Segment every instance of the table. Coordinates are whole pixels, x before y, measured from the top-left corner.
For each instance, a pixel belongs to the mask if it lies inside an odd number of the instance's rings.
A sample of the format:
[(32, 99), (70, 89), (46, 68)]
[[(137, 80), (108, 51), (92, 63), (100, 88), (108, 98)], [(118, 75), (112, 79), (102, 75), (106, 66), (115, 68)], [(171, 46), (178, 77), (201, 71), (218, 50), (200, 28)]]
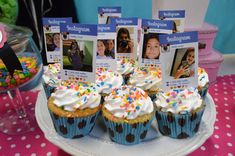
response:
[[(217, 83), (211, 85), (209, 91), (214, 100), (216, 106), (217, 112), (214, 134), (199, 148), (195, 151), (190, 154), (190, 156), (207, 155), (218, 155), (235, 156), (235, 138), (234, 140), (235, 132), (234, 130), (235, 126), (235, 75), (217, 77)], [(64, 152), (54, 145), (45, 139), (43, 134), (39, 127), (33, 127), (29, 133), (18, 136), (10, 135), (6, 135), (0, 132), (0, 155), (4, 155), (11, 156), (9, 155), (21, 156), (19, 155), (27, 156), (27, 155), (31, 156), (44, 155), (48, 156), (53, 155), (63, 156), (69, 155)], [(22, 95), (24, 98), (24, 103), (30, 105), (35, 104), (38, 95), (38, 91), (31, 91), (29, 92), (23, 92)], [(0, 98), (0, 109), (5, 109), (10, 107), (9, 100), (7, 96), (1, 93)], [(0, 126), (3, 126), (1, 122)]]

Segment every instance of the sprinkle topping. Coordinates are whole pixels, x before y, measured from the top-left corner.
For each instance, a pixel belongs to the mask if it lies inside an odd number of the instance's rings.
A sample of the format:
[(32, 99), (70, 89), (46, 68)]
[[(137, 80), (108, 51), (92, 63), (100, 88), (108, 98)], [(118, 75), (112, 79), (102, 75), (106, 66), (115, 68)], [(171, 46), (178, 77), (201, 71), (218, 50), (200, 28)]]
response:
[(125, 75), (129, 74), (133, 72), (135, 66), (137, 65), (137, 61), (136, 61), (132, 59), (124, 58), (120, 59), (118, 59), (117, 62), (117, 72), (118, 72), (123, 75)]
[(66, 82), (62, 82), (62, 85), (56, 89), (55, 93), (51, 93), (53, 94), (51, 95), (54, 99), (54, 103), (59, 107), (63, 107), (63, 109), (69, 111), (73, 111), (77, 109), (83, 109), (88, 107), (91, 108), (97, 107), (99, 104), (100, 94), (99, 96), (98, 92), (92, 83), (85, 83), (69, 84), (71, 83), (64, 81)]
[(198, 70), (198, 85), (199, 87), (203, 87), (207, 84), (209, 83), (209, 79), (208, 75), (205, 70), (205, 69), (199, 67)]
[(162, 78), (161, 77), (161, 70), (158, 68), (153, 68), (139, 67), (134, 70), (134, 71), (130, 76), (129, 83), (134, 86), (139, 87), (144, 90), (149, 90), (156, 91), (160, 87)]
[(201, 106), (202, 102), (202, 100), (200, 96), (197, 91), (193, 88), (187, 88), (189, 89), (175, 90), (171, 90), (167, 92), (164, 93), (163, 91), (158, 93), (157, 95), (157, 99), (155, 102), (157, 106), (158, 107), (162, 108), (162, 111), (168, 111), (176, 113), (181, 112), (179, 113), (185, 112), (183, 113), (188, 112), (197, 108)]
[(113, 89), (110, 95), (106, 97), (105, 98), (105, 107), (110, 111), (114, 113), (114, 116), (121, 118), (125, 118), (130, 119), (136, 118), (138, 115), (142, 115), (147, 113), (151, 113), (153, 110), (153, 105), (151, 100), (145, 92), (139, 88), (138, 88), (131, 86), (121, 86), (121, 87)]
[(14, 77), (11, 77), (6, 67), (3, 63), (4, 62), (0, 61), (0, 89), (8, 89), (13, 88), (22, 84), (26, 82), (32, 78), (36, 73), (37, 75), (38, 70), (37, 63), (37, 59), (34, 57), (18, 56), (18, 58), (20, 62), (23, 69), (22, 71), (20, 70), (15, 70), (13, 76)]
[(96, 73), (96, 82), (97, 88), (99, 93), (102, 93), (109, 94), (112, 90), (113, 89), (121, 86), (123, 82), (123, 78), (122, 77), (119, 73), (110, 71), (111, 70), (97, 70)]

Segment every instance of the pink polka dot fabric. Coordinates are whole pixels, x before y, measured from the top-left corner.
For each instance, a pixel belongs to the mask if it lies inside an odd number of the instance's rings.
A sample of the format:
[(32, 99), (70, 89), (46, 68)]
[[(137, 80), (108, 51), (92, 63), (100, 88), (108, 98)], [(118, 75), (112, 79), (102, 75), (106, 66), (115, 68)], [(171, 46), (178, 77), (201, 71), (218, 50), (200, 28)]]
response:
[[(30, 129), (30, 132), (27, 133), (22, 135), (7, 135), (0, 132), (0, 155), (17, 156), (55, 156), (53, 155), (60, 156), (64, 156), (68, 155), (53, 144), (46, 140), (43, 133), (38, 126), (37, 126)], [(25, 105), (35, 105), (36, 99), (37, 99), (38, 91), (33, 92), (31, 91), (29, 92), (22, 92), (21, 94)], [(6, 94), (0, 94), (0, 109), (2, 113), (2, 109), (8, 111), (11, 106), (12, 108), (9, 98)], [(3, 123), (0, 123), (0, 126), (4, 126)], [(34, 111), (34, 109), (31, 110)]]
[(235, 101), (235, 74), (230, 76), (218, 77), (217, 79), (217, 83), (213, 85), (210, 86), (209, 92), (213, 98), (216, 108), (216, 121), (214, 127), (214, 132), (212, 136), (198, 149), (189, 155), (192, 156), (206, 155), (215, 156), (235, 156)]
[[(203, 155), (218, 156), (222, 155), (225, 156), (235, 156), (235, 118), (235, 74), (230, 76), (218, 77), (217, 79), (217, 83), (210, 86), (209, 92), (213, 98), (216, 106), (217, 114), (213, 135), (201, 146), (195, 151), (188, 155), (193, 156)], [(32, 131), (23, 135), (6, 135), (0, 132), (0, 155), (26, 156), (39, 156), (43, 155), (46, 156), (55, 155), (60, 156), (64, 156), (68, 155), (57, 147), (45, 139), (43, 133), (38, 126), (30, 130)], [(21, 94), (24, 98), (23, 100), (29, 105), (35, 105), (36, 100), (38, 92), (25, 92)], [(0, 94), (0, 109), (8, 109), (11, 105), (9, 100), (7, 96), (3, 94)], [(0, 122), (0, 126), (4, 126), (1, 124)]]

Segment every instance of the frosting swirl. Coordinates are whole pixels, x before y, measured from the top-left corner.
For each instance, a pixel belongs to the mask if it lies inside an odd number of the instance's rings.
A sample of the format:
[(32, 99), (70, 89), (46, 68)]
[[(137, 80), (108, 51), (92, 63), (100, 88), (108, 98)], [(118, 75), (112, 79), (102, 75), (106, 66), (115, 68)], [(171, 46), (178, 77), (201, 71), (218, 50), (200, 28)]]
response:
[(146, 91), (147, 90), (153, 91), (157, 91), (161, 86), (162, 77), (161, 76), (161, 70), (158, 68), (153, 68), (137, 67), (131, 75), (130, 74), (129, 84), (140, 88)]
[(142, 115), (149, 114), (153, 112), (153, 103), (148, 95), (142, 89), (131, 86), (122, 86), (119, 88), (117, 88), (112, 91), (111, 94), (105, 97), (104, 107), (114, 115), (115, 117), (129, 119), (134, 119)]
[(198, 67), (198, 85), (200, 88), (205, 86), (209, 81), (209, 79), (208, 75), (205, 70), (205, 69)]
[(201, 107), (202, 105), (202, 100), (196, 89), (190, 88), (186, 89), (178, 90), (171, 90), (165, 93), (163, 92), (158, 93), (157, 95), (157, 99), (155, 102), (157, 108), (161, 108), (161, 111), (165, 112), (169, 112), (183, 114), (190, 112), (193, 110), (197, 110), (196, 109)]
[(64, 110), (69, 111), (74, 111), (77, 109), (94, 108), (98, 106), (99, 106), (101, 97), (93, 84), (80, 83), (77, 85), (61, 86), (57, 88), (57, 89), (51, 96), (54, 100), (54, 104), (59, 107), (63, 107)]
[(123, 75), (127, 75), (134, 71), (134, 68), (136, 65), (137, 64), (136, 61), (125, 58), (123, 59), (118, 59), (117, 62), (117, 72), (118, 72)]
[(58, 63), (54, 63), (56, 64), (49, 64), (47, 68), (46, 68), (44, 73), (42, 77), (43, 77), (44, 82), (49, 85), (55, 87), (59, 86), (59, 85), (61, 81), (59, 74), (60, 74), (60, 64)]
[(121, 75), (122, 74), (116, 73), (118, 72), (113, 72), (109, 70), (97, 70), (96, 73), (96, 81), (97, 89), (99, 93), (109, 94), (112, 90), (112, 89), (120, 87), (123, 83), (123, 79)]

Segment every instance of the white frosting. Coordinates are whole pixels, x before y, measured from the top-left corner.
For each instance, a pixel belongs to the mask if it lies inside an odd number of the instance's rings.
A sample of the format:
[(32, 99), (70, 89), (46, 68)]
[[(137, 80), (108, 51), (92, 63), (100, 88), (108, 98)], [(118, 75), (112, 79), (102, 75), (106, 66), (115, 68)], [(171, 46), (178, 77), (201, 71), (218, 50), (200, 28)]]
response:
[(136, 68), (132, 74), (130, 75), (129, 84), (140, 88), (144, 90), (156, 91), (157, 90), (161, 87), (161, 80), (162, 82), (161, 72), (159, 68), (150, 68), (138, 67), (140, 68)]
[(49, 64), (46, 68), (44, 73), (42, 77), (45, 83), (53, 87), (58, 87), (60, 84), (61, 80), (59, 75), (60, 71), (60, 64), (58, 63), (54, 63), (56, 64)]
[(203, 68), (198, 68), (198, 85), (199, 87), (203, 87), (209, 82), (209, 78), (207, 73), (206, 72)]
[(191, 110), (195, 110), (200, 107), (201, 107), (202, 103), (202, 100), (196, 89), (190, 88), (186, 89), (180, 90), (170, 90), (170, 91), (165, 93), (161, 92), (157, 94), (157, 99), (155, 102), (156, 106), (161, 108), (161, 111), (166, 112), (171, 112), (175, 114), (179, 113), (182, 114), (189, 112), (193, 111)]
[(97, 89), (99, 93), (109, 94), (112, 90), (112, 89), (120, 87), (123, 83), (123, 79), (121, 75), (122, 74), (120, 74), (116, 72), (101, 70), (97, 70), (96, 75), (96, 81)]
[(130, 86), (123, 86), (121, 87), (113, 90), (111, 94), (110, 95), (105, 97), (104, 107), (116, 117), (118, 118), (133, 119), (134, 119), (139, 116), (152, 113), (154, 109), (153, 108), (153, 103), (150, 98), (142, 89)]
[(125, 75), (129, 74), (134, 71), (135, 64), (136, 64), (134, 60), (124, 59), (121, 59), (117, 60), (117, 72), (118, 72), (123, 75)]
[(69, 111), (74, 111), (78, 109), (93, 108), (97, 107), (100, 103), (101, 96), (100, 96), (98, 92), (94, 87), (87, 85), (80, 85), (82, 86), (71, 87), (61, 86), (53, 93), (52, 93), (51, 97), (54, 98), (54, 104), (58, 106), (59, 107), (63, 107), (64, 110)]

